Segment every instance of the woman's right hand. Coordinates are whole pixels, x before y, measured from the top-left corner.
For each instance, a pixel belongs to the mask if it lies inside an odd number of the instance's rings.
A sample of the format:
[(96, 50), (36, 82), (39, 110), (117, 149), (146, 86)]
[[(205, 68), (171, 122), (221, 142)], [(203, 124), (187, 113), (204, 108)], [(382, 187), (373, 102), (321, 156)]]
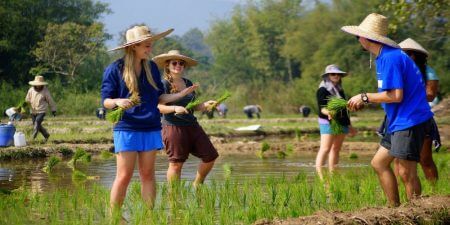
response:
[(132, 106), (132, 103), (130, 99), (126, 98), (118, 98), (120, 99), (115, 99), (114, 104), (115, 102), (115, 105), (121, 108), (126, 109)]
[(181, 95), (184, 96), (185, 96), (195, 91), (199, 86), (199, 84), (194, 84), (191, 86), (187, 87), (181, 91), (180, 92)]
[(189, 112), (185, 107), (179, 106), (174, 106), (174, 113), (177, 114), (188, 114)]

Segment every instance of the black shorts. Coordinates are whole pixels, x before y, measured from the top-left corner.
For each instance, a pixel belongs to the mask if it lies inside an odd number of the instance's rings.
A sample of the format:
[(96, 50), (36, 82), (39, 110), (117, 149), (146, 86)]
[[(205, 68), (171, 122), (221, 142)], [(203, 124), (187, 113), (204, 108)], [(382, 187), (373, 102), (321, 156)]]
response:
[(424, 140), (426, 136), (430, 131), (432, 127), (432, 119), (425, 122), (404, 130), (398, 131), (391, 133), (386, 133), (379, 144), (389, 150), (390, 155), (396, 158), (413, 161), (420, 162), (420, 152), (422, 148)]

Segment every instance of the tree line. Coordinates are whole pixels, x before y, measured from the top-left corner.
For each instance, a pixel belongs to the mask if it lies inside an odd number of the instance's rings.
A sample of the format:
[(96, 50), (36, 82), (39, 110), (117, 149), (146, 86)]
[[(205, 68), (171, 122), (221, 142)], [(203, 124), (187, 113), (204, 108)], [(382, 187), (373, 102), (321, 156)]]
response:
[[(326, 2), (294, 0), (250, 0), (235, 7), (230, 16), (212, 22), (208, 31), (204, 33), (198, 29), (192, 29), (182, 36), (170, 36), (155, 43), (153, 55), (179, 48), (183, 53), (199, 60), (201, 65), (190, 70), (188, 76), (202, 85), (201, 94), (214, 97), (226, 90), (232, 91), (232, 96), (228, 103), (232, 111), (238, 111), (246, 104), (261, 104), (268, 112), (281, 113), (292, 113), (301, 105), (315, 106), (315, 91), (325, 66), (332, 63), (337, 64), (351, 75), (344, 79), (344, 87), (348, 95), (363, 91), (375, 91), (375, 68), (369, 69), (369, 54), (363, 51), (356, 40), (340, 31), (342, 25), (358, 25), (368, 13), (377, 12), (389, 17), (390, 25), (389, 37), (399, 42), (410, 37), (422, 44), (431, 54), (429, 63), (441, 77), (441, 93), (449, 93), (450, 80), (446, 74), (450, 67), (450, 61), (446, 53), (450, 50), (448, 39), (449, 35), (449, 16), (450, 2), (443, 0), (415, 0), (411, 1), (391, 0), (335, 0)], [(108, 52), (104, 42), (112, 36), (104, 31), (104, 26), (98, 18), (111, 12), (106, 3), (89, 0), (11, 0), (0, 2), (0, 77), (0, 110), (12, 106), (22, 98), (30, 80), (37, 74), (43, 74), (51, 81), (55, 97), (65, 114), (89, 114), (99, 105), (99, 91), (102, 72), (106, 65), (121, 56), (120, 52)], [(75, 108), (74, 103), (82, 105)]]

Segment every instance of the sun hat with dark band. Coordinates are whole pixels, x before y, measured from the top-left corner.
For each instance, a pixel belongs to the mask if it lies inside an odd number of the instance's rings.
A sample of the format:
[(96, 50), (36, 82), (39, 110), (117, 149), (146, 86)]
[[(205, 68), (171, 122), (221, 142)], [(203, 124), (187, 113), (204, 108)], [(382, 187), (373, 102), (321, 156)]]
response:
[(329, 65), (325, 68), (325, 73), (324, 73), (320, 76), (324, 77), (329, 74), (340, 74), (342, 78), (343, 77), (347, 76), (347, 72), (341, 71), (338, 67), (337, 65), (333, 64)]
[(151, 33), (150, 29), (146, 26), (135, 26), (132, 28), (127, 30), (126, 35), (126, 41), (127, 42), (122, 45), (115, 48), (108, 50), (112, 51), (120, 49), (148, 40), (152, 40), (154, 41), (162, 38), (166, 36), (171, 33), (174, 29), (170, 29), (164, 32), (154, 35)]
[(399, 46), (403, 49), (401, 50), (410, 50), (420, 52), (428, 56), (429, 56), (429, 52), (418, 43), (414, 40), (412, 38), (408, 38), (406, 39), (400, 43), (399, 42)]
[(35, 76), (35, 79), (34, 80), (29, 82), (29, 85), (34, 86), (41, 86), (48, 85), (48, 83), (44, 81), (44, 77), (42, 76)]
[(353, 35), (363, 37), (368, 39), (374, 41), (396, 48), (400, 48), (396, 42), (387, 37), (388, 29), (388, 21), (386, 17), (382, 15), (374, 13), (371, 13), (365, 18), (359, 26), (344, 26), (340, 29), (343, 31)]
[(157, 64), (159, 68), (163, 68), (165, 65), (166, 61), (171, 60), (182, 60), (185, 62), (185, 66), (188, 67), (195, 66), (197, 65), (197, 61), (187, 56), (182, 55), (179, 50), (170, 50), (169, 52), (165, 53), (159, 55), (154, 57), (152, 60)]

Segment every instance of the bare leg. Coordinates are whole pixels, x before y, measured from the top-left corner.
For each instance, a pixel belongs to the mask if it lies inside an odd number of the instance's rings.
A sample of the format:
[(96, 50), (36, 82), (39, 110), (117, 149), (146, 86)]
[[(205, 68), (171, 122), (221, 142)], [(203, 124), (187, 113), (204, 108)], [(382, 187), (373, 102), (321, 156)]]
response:
[(156, 197), (156, 192), (155, 169), (155, 163), (156, 155), (157, 151), (147, 151), (138, 153), (138, 161), (139, 171), (141, 183), (141, 195), (143, 199), (148, 205), (151, 209), (153, 206), (153, 204)]
[(399, 159), (399, 174), (405, 186), (407, 197), (410, 200), (415, 198), (421, 194), (421, 186), (420, 181), (417, 174), (417, 162), (407, 160)]
[(121, 207), (123, 203), (126, 194), (127, 188), (129, 184), (132, 177), (136, 159), (137, 157), (137, 152), (120, 152), (116, 157), (117, 161), (117, 165), (116, 176), (111, 190), (110, 203), (112, 209), (117, 209)]
[(380, 146), (374, 157), (371, 162), (371, 164), (378, 176), (381, 185), (390, 205), (395, 206), (401, 205), (400, 204), (397, 181), (393, 172), (389, 165), (393, 161), (394, 157), (390, 156), (387, 149), (381, 146)]
[(183, 163), (174, 163), (170, 162), (169, 165), (169, 167), (167, 173), (167, 181), (170, 182), (172, 181), (179, 180), (181, 176), (181, 172), (183, 165)]
[(335, 168), (339, 161), (339, 153), (341, 149), (345, 138), (345, 134), (341, 134), (339, 135), (334, 135), (332, 143), (331, 150), (328, 157), (329, 165), (329, 171), (332, 172), (333, 172)]
[(321, 139), (320, 146), (318, 154), (317, 152), (316, 160), (315, 164), (316, 170), (320, 178), (323, 179), (322, 168), (322, 167), (325, 162), (325, 158), (327, 157), (331, 147), (333, 139), (333, 135), (329, 134), (323, 134), (321, 135)]
[(206, 177), (209, 173), (213, 167), (215, 162), (215, 160), (213, 160), (213, 161), (205, 163), (205, 162), (200, 163), (197, 172), (196, 177), (193, 183), (194, 186), (196, 186), (203, 183)]
[(421, 165), (425, 175), (426, 179), (432, 183), (436, 183), (435, 182), (438, 178), (438, 172), (435, 164), (432, 157), (432, 142), (431, 138), (425, 138), (424, 141), (422, 149), (420, 155), (420, 165)]

